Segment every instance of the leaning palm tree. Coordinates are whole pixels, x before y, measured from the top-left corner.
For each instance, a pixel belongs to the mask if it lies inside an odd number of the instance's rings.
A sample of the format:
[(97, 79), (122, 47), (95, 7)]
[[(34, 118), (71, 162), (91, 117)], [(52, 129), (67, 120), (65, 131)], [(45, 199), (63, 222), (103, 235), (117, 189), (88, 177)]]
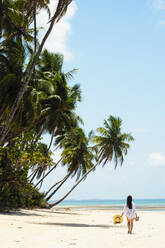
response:
[[(45, 109), (46, 116), (45, 116), (44, 120), (46, 124), (48, 130), (51, 134), (51, 138), (49, 148), (49, 150), (52, 144), (53, 139), (65, 125), (69, 126), (70, 130), (73, 126), (73, 122), (82, 122), (80, 117), (75, 114), (74, 112), (77, 102), (81, 100), (81, 91), (79, 85), (75, 85), (72, 87), (68, 87), (67, 81), (72, 78), (75, 71), (75, 69), (66, 73), (62, 73), (63, 60), (63, 56), (59, 54), (50, 53), (45, 49), (41, 55), (39, 62), (37, 67), (36, 76), (45, 81), (47, 86), (48, 81), (51, 85), (52, 91), (46, 99), (42, 101), (43, 105), (43, 109)], [(55, 95), (55, 97), (51, 96)]]
[[(34, 164), (32, 163), (30, 167), (31, 170), (33, 175), (30, 181), (31, 184), (35, 177), (37, 180), (39, 179), (45, 175), (46, 170), (52, 166), (54, 166), (54, 164), (51, 157), (52, 153), (47, 151), (47, 145), (43, 143), (39, 142), (35, 147), (35, 149), (33, 146), (33, 150), (32, 155), (34, 151), (40, 154), (40, 158), (38, 160), (37, 165), (35, 162)], [(30, 150), (32, 149), (27, 150), (30, 154)], [(47, 160), (45, 159), (46, 157), (47, 159)]]
[(32, 77), (32, 75), (38, 60), (43, 48), (45, 43), (51, 32), (55, 23), (59, 22), (59, 21), (66, 12), (69, 5), (72, 1), (73, 0), (58, 0), (57, 6), (54, 14), (50, 21), (50, 24), (48, 29), (44, 37), (43, 38), (39, 47), (34, 58), (31, 63), (28, 69), (23, 83), (21, 89), (20, 89), (14, 102), (6, 120), (5, 125), (2, 130), (1, 132), (0, 145), (1, 147), (5, 142), (5, 138), (7, 135), (10, 129), (10, 125), (18, 108), (20, 103), (23, 96)]
[(119, 162), (121, 166), (122, 165), (124, 160), (124, 156), (127, 155), (127, 152), (130, 147), (129, 143), (134, 140), (133, 136), (129, 133), (122, 133), (121, 130), (122, 121), (120, 118), (116, 118), (116, 117), (111, 116), (106, 120), (104, 120), (104, 127), (97, 128), (97, 132), (101, 135), (95, 136), (93, 136), (92, 141), (97, 144), (93, 147), (98, 149), (98, 155), (97, 153), (98, 162), (84, 174), (66, 194), (59, 200), (53, 204), (50, 204), (50, 208), (58, 204), (66, 198), (79, 184), (84, 178), (100, 164), (104, 165), (108, 162), (110, 162), (114, 160), (115, 165), (115, 169), (117, 166)]
[(82, 176), (86, 174), (86, 173), (89, 169), (93, 167), (93, 154), (91, 149), (88, 144), (89, 142), (88, 138), (86, 137), (84, 132), (81, 128), (77, 127), (69, 131), (65, 136), (60, 143), (60, 148), (63, 148), (62, 154), (62, 162), (63, 166), (67, 166), (67, 175), (61, 183), (46, 199), (47, 201), (51, 199), (57, 191), (65, 182), (70, 176), (72, 177), (76, 177), (76, 181)]
[(54, 111), (54, 113), (49, 116), (48, 125), (48, 129), (52, 136), (50, 141), (49, 148), (49, 150), (51, 146), (53, 141), (53, 138), (57, 136), (57, 134), (61, 133), (61, 131), (65, 129), (62, 128), (64, 127), (69, 130), (70, 130), (75, 127), (80, 123), (83, 124), (81, 117), (77, 115), (74, 111), (76, 107), (77, 102), (81, 100), (79, 85), (75, 85), (71, 88), (67, 87), (66, 83), (64, 86), (59, 92), (57, 90), (59, 97), (60, 95), (60, 99), (61, 100), (56, 103), (56, 111)]

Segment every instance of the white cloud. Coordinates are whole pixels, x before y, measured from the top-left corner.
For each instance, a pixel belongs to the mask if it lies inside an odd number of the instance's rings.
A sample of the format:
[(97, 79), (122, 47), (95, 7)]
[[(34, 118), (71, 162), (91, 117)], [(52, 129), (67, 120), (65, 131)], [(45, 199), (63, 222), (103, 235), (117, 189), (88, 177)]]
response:
[(165, 155), (160, 153), (150, 153), (148, 157), (149, 166), (153, 167), (164, 166), (165, 166)]
[(165, 10), (165, 0), (153, 0), (152, 5), (153, 8), (159, 10)]
[[(50, 51), (53, 52), (58, 52), (63, 54), (65, 59), (69, 61), (72, 57), (71, 51), (69, 50), (67, 42), (68, 41), (68, 37), (71, 33), (71, 20), (74, 16), (77, 10), (77, 6), (74, 1), (69, 6), (66, 14), (53, 28), (53, 29), (49, 37), (46, 42), (45, 47), (46, 48)], [(44, 28), (39, 32), (39, 38), (42, 38), (47, 29), (50, 23), (46, 24), (48, 21), (48, 16), (46, 12), (47, 11), (41, 11), (37, 17), (37, 21), (39, 26)], [(52, 3), (50, 6), (49, 5), (51, 13), (53, 14), (54, 11), (53, 0)]]

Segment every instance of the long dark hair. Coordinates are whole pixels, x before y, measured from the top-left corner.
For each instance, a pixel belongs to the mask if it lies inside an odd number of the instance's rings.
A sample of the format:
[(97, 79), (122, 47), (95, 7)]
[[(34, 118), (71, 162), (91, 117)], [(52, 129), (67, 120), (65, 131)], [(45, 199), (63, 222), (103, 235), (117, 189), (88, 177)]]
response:
[(130, 194), (127, 198), (127, 207), (130, 209), (132, 209), (132, 196)]

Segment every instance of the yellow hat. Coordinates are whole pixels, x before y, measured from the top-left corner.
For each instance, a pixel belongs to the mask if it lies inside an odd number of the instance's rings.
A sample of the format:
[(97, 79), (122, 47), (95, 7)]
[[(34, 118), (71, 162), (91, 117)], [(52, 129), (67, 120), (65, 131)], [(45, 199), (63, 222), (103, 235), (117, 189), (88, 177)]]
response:
[(113, 218), (114, 224), (119, 224), (123, 222), (123, 217), (118, 214), (114, 215)]

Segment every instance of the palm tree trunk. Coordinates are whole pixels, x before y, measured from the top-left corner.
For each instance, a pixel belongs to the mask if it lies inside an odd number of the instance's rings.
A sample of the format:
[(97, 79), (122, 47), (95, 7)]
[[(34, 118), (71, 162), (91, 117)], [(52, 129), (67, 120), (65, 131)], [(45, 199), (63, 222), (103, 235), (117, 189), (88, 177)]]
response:
[(30, 181), (31, 184), (34, 179), (37, 173), (37, 170), (36, 170)]
[(25, 79), (24, 83), (22, 85), (21, 89), (20, 89), (16, 98), (15, 101), (12, 106), (4, 127), (1, 132), (0, 145), (1, 146), (4, 144), (6, 136), (8, 133), (10, 129), (10, 125), (14, 117), (22, 98), (27, 88), (28, 84), (31, 79), (35, 66), (38, 61), (40, 55), (44, 45), (52, 30), (55, 23), (58, 22), (64, 12), (64, 10), (71, 2), (72, 1), (67, 1), (67, 2), (63, 0), (59, 0), (58, 3), (55, 13), (50, 22), (50, 25), (45, 35), (42, 40), (42, 41), (34, 58), (32, 64), (31, 64), (27, 73)]
[(62, 158), (48, 171), (44, 176), (44, 178), (43, 176), (41, 180), (38, 181), (40, 182), (36, 182), (38, 183), (33, 187), (35, 188), (49, 175), (57, 166), (60, 162), (61, 162)]
[(70, 172), (61, 183), (50, 195), (50, 197), (49, 195), (46, 199), (46, 201), (49, 201), (52, 197), (58, 190), (65, 182), (69, 177), (71, 174)]
[[(36, 5), (34, 1), (33, 19), (34, 19), (34, 52), (33, 50), (34, 57), (36, 55), (37, 47), (37, 28), (36, 13)], [(34, 80), (35, 77), (35, 67), (34, 65), (33, 78)]]
[(34, 171), (26, 178), (29, 179), (30, 179), (31, 175), (32, 177), (36, 171)]
[(63, 179), (53, 185), (45, 194), (45, 196), (48, 195), (49, 192), (56, 186), (64, 180), (65, 180), (66, 176), (63, 178)]
[(0, 117), (0, 124), (3, 119), (5, 112), (4, 108), (5, 109), (4, 107), (1, 111), (2, 113)]
[(56, 202), (52, 204), (49, 204), (50, 209), (51, 208), (55, 206), (61, 202), (75, 189), (79, 184), (89, 173), (95, 169), (98, 164), (98, 163), (92, 167), (89, 171), (84, 174), (80, 180), (78, 180), (76, 184), (67, 192), (68, 193), (64, 195), (61, 199)]
[(53, 140), (53, 139), (56, 134), (56, 126), (53, 131), (53, 133), (51, 137), (50, 143), (48, 148), (48, 152), (50, 150)]
[[(38, 190), (40, 190), (42, 186), (43, 182), (44, 181), (42, 180), (40, 185)], [(45, 177), (45, 171), (44, 174), (42, 178), (43, 179), (44, 175)]]
[(36, 54), (37, 46), (37, 28), (36, 15), (36, 4), (34, 7), (33, 20), (34, 18), (34, 56)]
[(55, 152), (60, 146), (59, 144), (53, 151)]
[(54, 135), (52, 133), (50, 143), (49, 142), (48, 152), (50, 150), (53, 140)]
[(41, 136), (44, 131), (44, 130), (46, 127), (46, 122), (48, 121), (44, 122), (43, 126), (37, 135), (37, 137), (33, 139), (33, 141), (31, 145), (32, 145), (32, 146), (36, 144), (38, 140)]

